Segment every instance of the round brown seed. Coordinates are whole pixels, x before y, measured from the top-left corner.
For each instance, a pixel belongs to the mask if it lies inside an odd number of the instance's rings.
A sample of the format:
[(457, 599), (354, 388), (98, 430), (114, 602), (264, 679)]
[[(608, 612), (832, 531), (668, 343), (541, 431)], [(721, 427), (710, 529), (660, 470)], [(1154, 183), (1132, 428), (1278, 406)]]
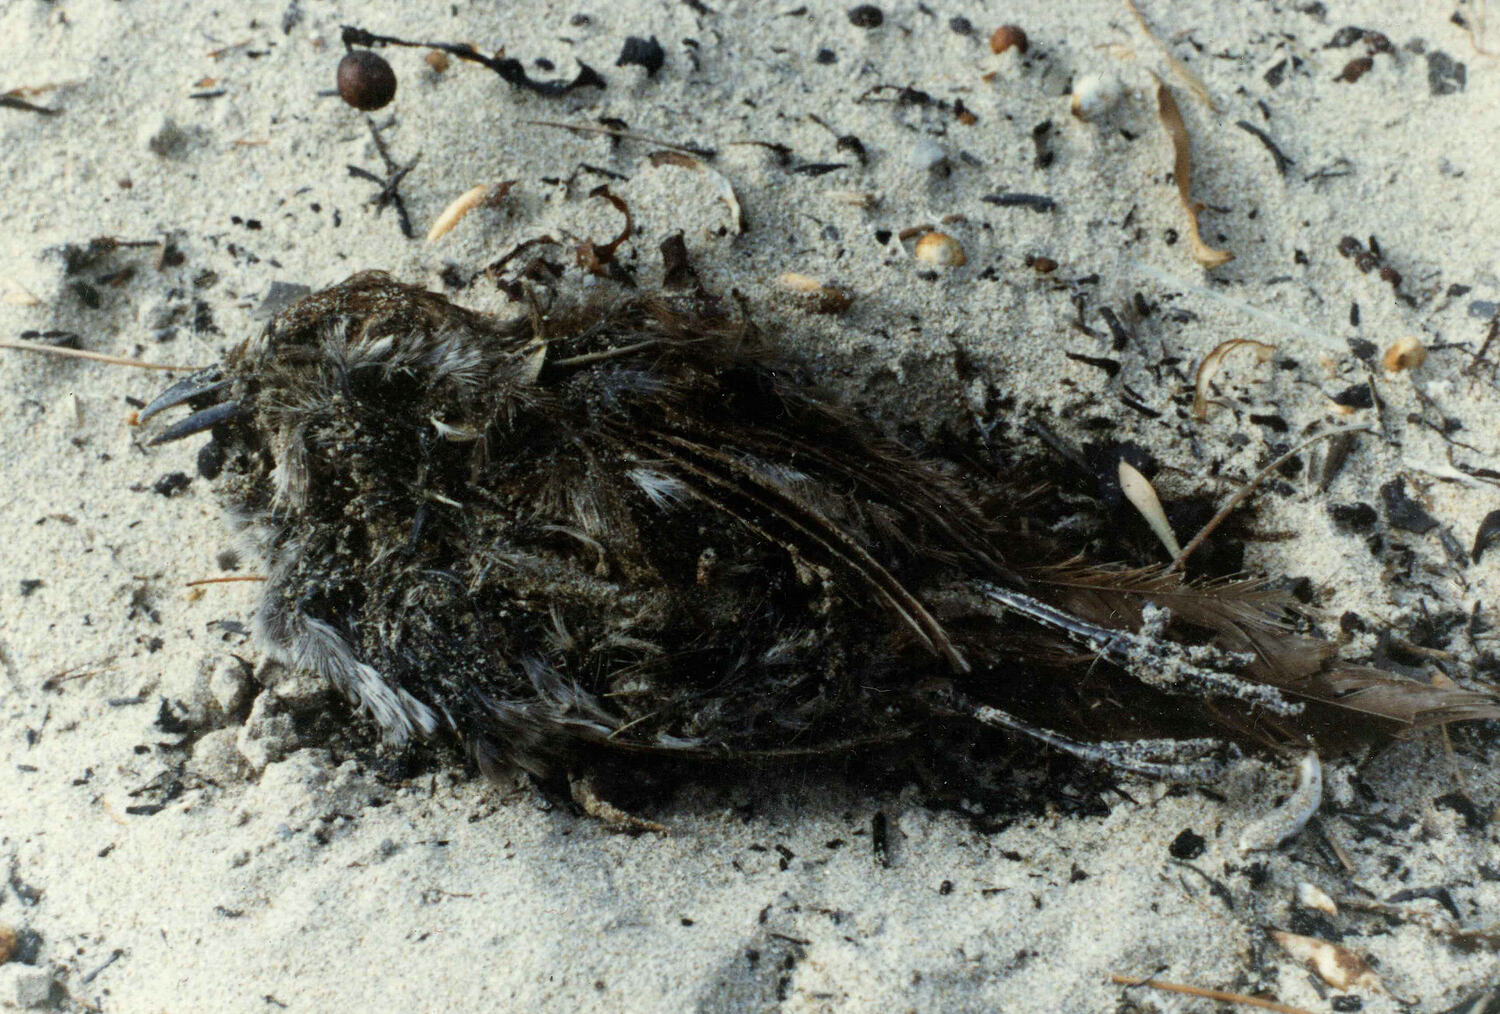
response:
[(393, 99), (397, 88), (397, 79), (389, 63), (380, 55), (370, 50), (354, 50), (347, 53), (340, 61), (337, 71), (337, 89), (341, 98), (352, 107), (367, 111), (382, 108)]
[(989, 41), (990, 47), (993, 53), (999, 54), (1013, 48), (1023, 55), (1028, 51), (1029, 41), (1025, 32), (1017, 25), (1002, 25), (993, 32)]

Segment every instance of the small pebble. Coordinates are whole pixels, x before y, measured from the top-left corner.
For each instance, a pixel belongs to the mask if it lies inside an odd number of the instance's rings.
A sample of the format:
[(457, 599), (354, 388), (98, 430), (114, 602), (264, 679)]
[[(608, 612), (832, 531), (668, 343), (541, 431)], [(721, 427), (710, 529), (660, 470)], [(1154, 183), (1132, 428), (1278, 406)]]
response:
[(1016, 50), (1019, 54), (1024, 55), (1029, 47), (1029, 41), (1025, 32), (1020, 27), (1013, 25), (1002, 25), (993, 32), (989, 41), (990, 47), (993, 53), (1000, 54), (1012, 49)]
[(424, 60), (431, 70), (435, 73), (441, 74), (447, 71), (450, 65), (449, 58), (446, 53), (440, 50), (430, 50), (424, 55)]
[(915, 256), (923, 262), (938, 268), (948, 268), (959, 267), (966, 263), (966, 256), (960, 243), (950, 235), (939, 232), (927, 232), (917, 242), (915, 248)]
[(366, 111), (379, 109), (390, 103), (397, 91), (397, 79), (389, 63), (380, 55), (370, 50), (361, 49), (348, 52), (338, 64), (336, 79), (339, 95), (349, 106)]
[(884, 20), (883, 12), (879, 7), (869, 4), (863, 4), (852, 8), (848, 12), (849, 21), (856, 27), (863, 29), (872, 29), (880, 27)]

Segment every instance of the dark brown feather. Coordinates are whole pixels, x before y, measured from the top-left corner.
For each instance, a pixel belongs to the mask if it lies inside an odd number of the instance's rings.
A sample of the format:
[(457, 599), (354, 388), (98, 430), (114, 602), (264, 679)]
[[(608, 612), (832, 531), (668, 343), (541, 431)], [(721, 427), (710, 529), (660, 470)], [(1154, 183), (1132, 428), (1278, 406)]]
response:
[(1334, 727), (1344, 739), (1500, 714), (1493, 694), (1432, 687), (1337, 663), (1330, 644), (1292, 629), (1283, 597), (1252, 581), (1189, 585), (1178, 575), (1077, 558), (1082, 547), (1050, 526), (1063, 501), (1021, 465), (1007, 471), (915, 454), (819, 394), (797, 366), (768, 354), (753, 331), (707, 300), (637, 300), (500, 322), (370, 272), (298, 303), (230, 356), (194, 408), (217, 399), (238, 409), (212, 427), (228, 463), (220, 490), (268, 568), (256, 631), (276, 658), (321, 673), (363, 704), (394, 739), (455, 734), (490, 768), (509, 762), (540, 775), (590, 770), (615, 757), (737, 758), (824, 755), (900, 741), (927, 729), (979, 724), (1029, 733), (1060, 748), (1148, 771), (1172, 771), (1106, 740), (1224, 732), (1252, 742), (1287, 743)]

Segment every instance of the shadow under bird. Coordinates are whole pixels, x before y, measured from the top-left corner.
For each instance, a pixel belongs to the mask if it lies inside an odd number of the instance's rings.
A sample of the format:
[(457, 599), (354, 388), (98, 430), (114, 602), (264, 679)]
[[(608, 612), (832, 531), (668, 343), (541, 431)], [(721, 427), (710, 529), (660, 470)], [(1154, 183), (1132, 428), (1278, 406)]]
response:
[(301, 300), (212, 368), (175, 383), (141, 413), (142, 420), (184, 403), (195, 410), (152, 442), (211, 432), (205, 455), (232, 520), (262, 560), (266, 577), (253, 625), (263, 647), (285, 665), (321, 675), (365, 708), (392, 741), (457, 736), (487, 773), (515, 766), (547, 784), (662, 758), (693, 764), (832, 755), (987, 727), (1032, 737), (1067, 753), (1162, 777), (1203, 776), (1223, 759), (1223, 742), (1330, 748), (1457, 720), (1500, 718), (1500, 699), (1490, 693), (1424, 684), (1338, 661), (1331, 643), (1294, 630), (1284, 595), (1252, 581), (1189, 582), (1178, 572), (1086, 557), (1088, 530), (1054, 523), (1080, 509), (1037, 469), (988, 466), (911, 451), (815, 389), (798, 365), (770, 354), (751, 328), (708, 298), (637, 298), (502, 322), (372, 271)]

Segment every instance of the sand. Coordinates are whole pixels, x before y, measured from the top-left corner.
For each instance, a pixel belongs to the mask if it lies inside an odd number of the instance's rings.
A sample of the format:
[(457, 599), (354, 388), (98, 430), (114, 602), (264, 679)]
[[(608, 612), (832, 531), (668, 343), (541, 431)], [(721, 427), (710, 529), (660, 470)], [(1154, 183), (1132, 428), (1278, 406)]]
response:
[[(208, 363), (261, 324), (285, 284), (316, 287), (373, 267), (444, 290), (534, 236), (610, 239), (621, 215), (588, 192), (603, 182), (631, 206), (637, 230), (620, 255), (647, 285), (660, 278), (659, 242), (681, 229), (693, 265), (710, 289), (731, 292), (830, 385), (891, 426), (915, 420), (917, 433), (1038, 419), (1068, 440), (1134, 439), (1155, 453), (1163, 498), (1208, 490), (1225, 498), (1279, 450), (1332, 423), (1371, 429), (1323, 489), (1321, 447), (1256, 497), (1247, 569), (1302, 578), (1330, 633), (1351, 613), (1349, 655), (1369, 659), (1384, 628), (1437, 650), (1459, 678), (1493, 681), (1500, 552), (1470, 556), (1483, 517), (1497, 505), (1497, 342), (1477, 359), (1500, 298), (1495, 140), (1500, 126), (1500, 73), (1476, 3), (1152, 4), (1146, 16), (1217, 106), (1207, 107), (1118, 3), (977, 7), (885, 3), (882, 26), (856, 28), (840, 5), (677, 3), (442, 5), (117, 3), (16, 1), (0, 6), (0, 87), (60, 115), (0, 107), (0, 338), (69, 331), (88, 349), (182, 364)], [(430, 1010), (1204, 1011), (1212, 1002), (1111, 984), (1112, 972), (1262, 994), (1310, 1011), (1442, 1011), (1500, 979), (1494, 729), (1423, 735), (1372, 756), (1327, 762), (1324, 814), (1281, 848), (1244, 855), (1237, 841), (1293, 787), (1288, 762), (1249, 759), (1208, 789), (1123, 780), (1102, 809), (985, 817), (929, 804), (917, 788), (873, 793), (834, 776), (690, 789), (656, 813), (669, 832), (633, 836), (450, 767), (345, 750), (279, 716), (322, 709), (319, 686), (267, 671), (245, 633), (254, 585), (185, 586), (219, 574), (230, 542), (206, 481), (161, 496), (158, 479), (194, 472), (191, 446), (143, 450), (126, 417), (164, 378), (161, 374), (0, 352), (0, 929), (16, 933), (13, 960), (0, 965), (0, 1004), (103, 1011)], [(473, 64), (433, 70), (420, 48), (389, 51), (401, 88), (373, 120), (396, 163), (416, 240), (349, 165), (387, 176), (365, 118), (330, 95), (341, 23), (406, 37), (502, 47), (538, 79), (571, 79), (583, 60), (609, 83), (555, 97), (519, 90)], [(1237, 258), (1208, 272), (1191, 259), (1151, 73), (1173, 91), (1192, 137), (1205, 240)], [(1335, 991), (1268, 939), (1275, 928), (1338, 942), (1369, 961), (1380, 984)], [(530, 120), (597, 126), (604, 116), (658, 139), (711, 148), (744, 213), (741, 232), (714, 175), (648, 159), (661, 145), (571, 134)], [(1230, 337), (1274, 344), (1275, 361), (1230, 357), (1207, 422), (1189, 415), (1195, 366)], [(513, 191), (430, 246), (420, 238), (448, 201), (474, 186), (510, 180)], [(1069, 87), (1087, 72), (1119, 76), (1121, 103), (1091, 124), (1069, 117)], [(848, 313), (818, 316), (776, 282), (790, 270), (851, 291)], [(953, 235), (967, 263), (934, 271), (901, 235), (925, 225)], [(71, 269), (59, 248), (104, 236), (173, 246), (122, 247)], [(1408, 335), (1430, 350), (1419, 370), (1387, 373), (1380, 354)], [(614, 63), (628, 35), (661, 41), (659, 72)], [(992, 55), (985, 39), (1002, 20), (1025, 26), (1030, 51)], [(517, 307), (481, 276), (454, 298), (507, 315)], [(1339, 902), (1334, 916), (1297, 904), (1303, 881)], [(1017, 192), (1052, 198), (1052, 211), (984, 199)], [(1117, 350), (1104, 307), (1132, 334)], [(1429, 679), (1433, 666), (1407, 653), (1408, 673)]]

